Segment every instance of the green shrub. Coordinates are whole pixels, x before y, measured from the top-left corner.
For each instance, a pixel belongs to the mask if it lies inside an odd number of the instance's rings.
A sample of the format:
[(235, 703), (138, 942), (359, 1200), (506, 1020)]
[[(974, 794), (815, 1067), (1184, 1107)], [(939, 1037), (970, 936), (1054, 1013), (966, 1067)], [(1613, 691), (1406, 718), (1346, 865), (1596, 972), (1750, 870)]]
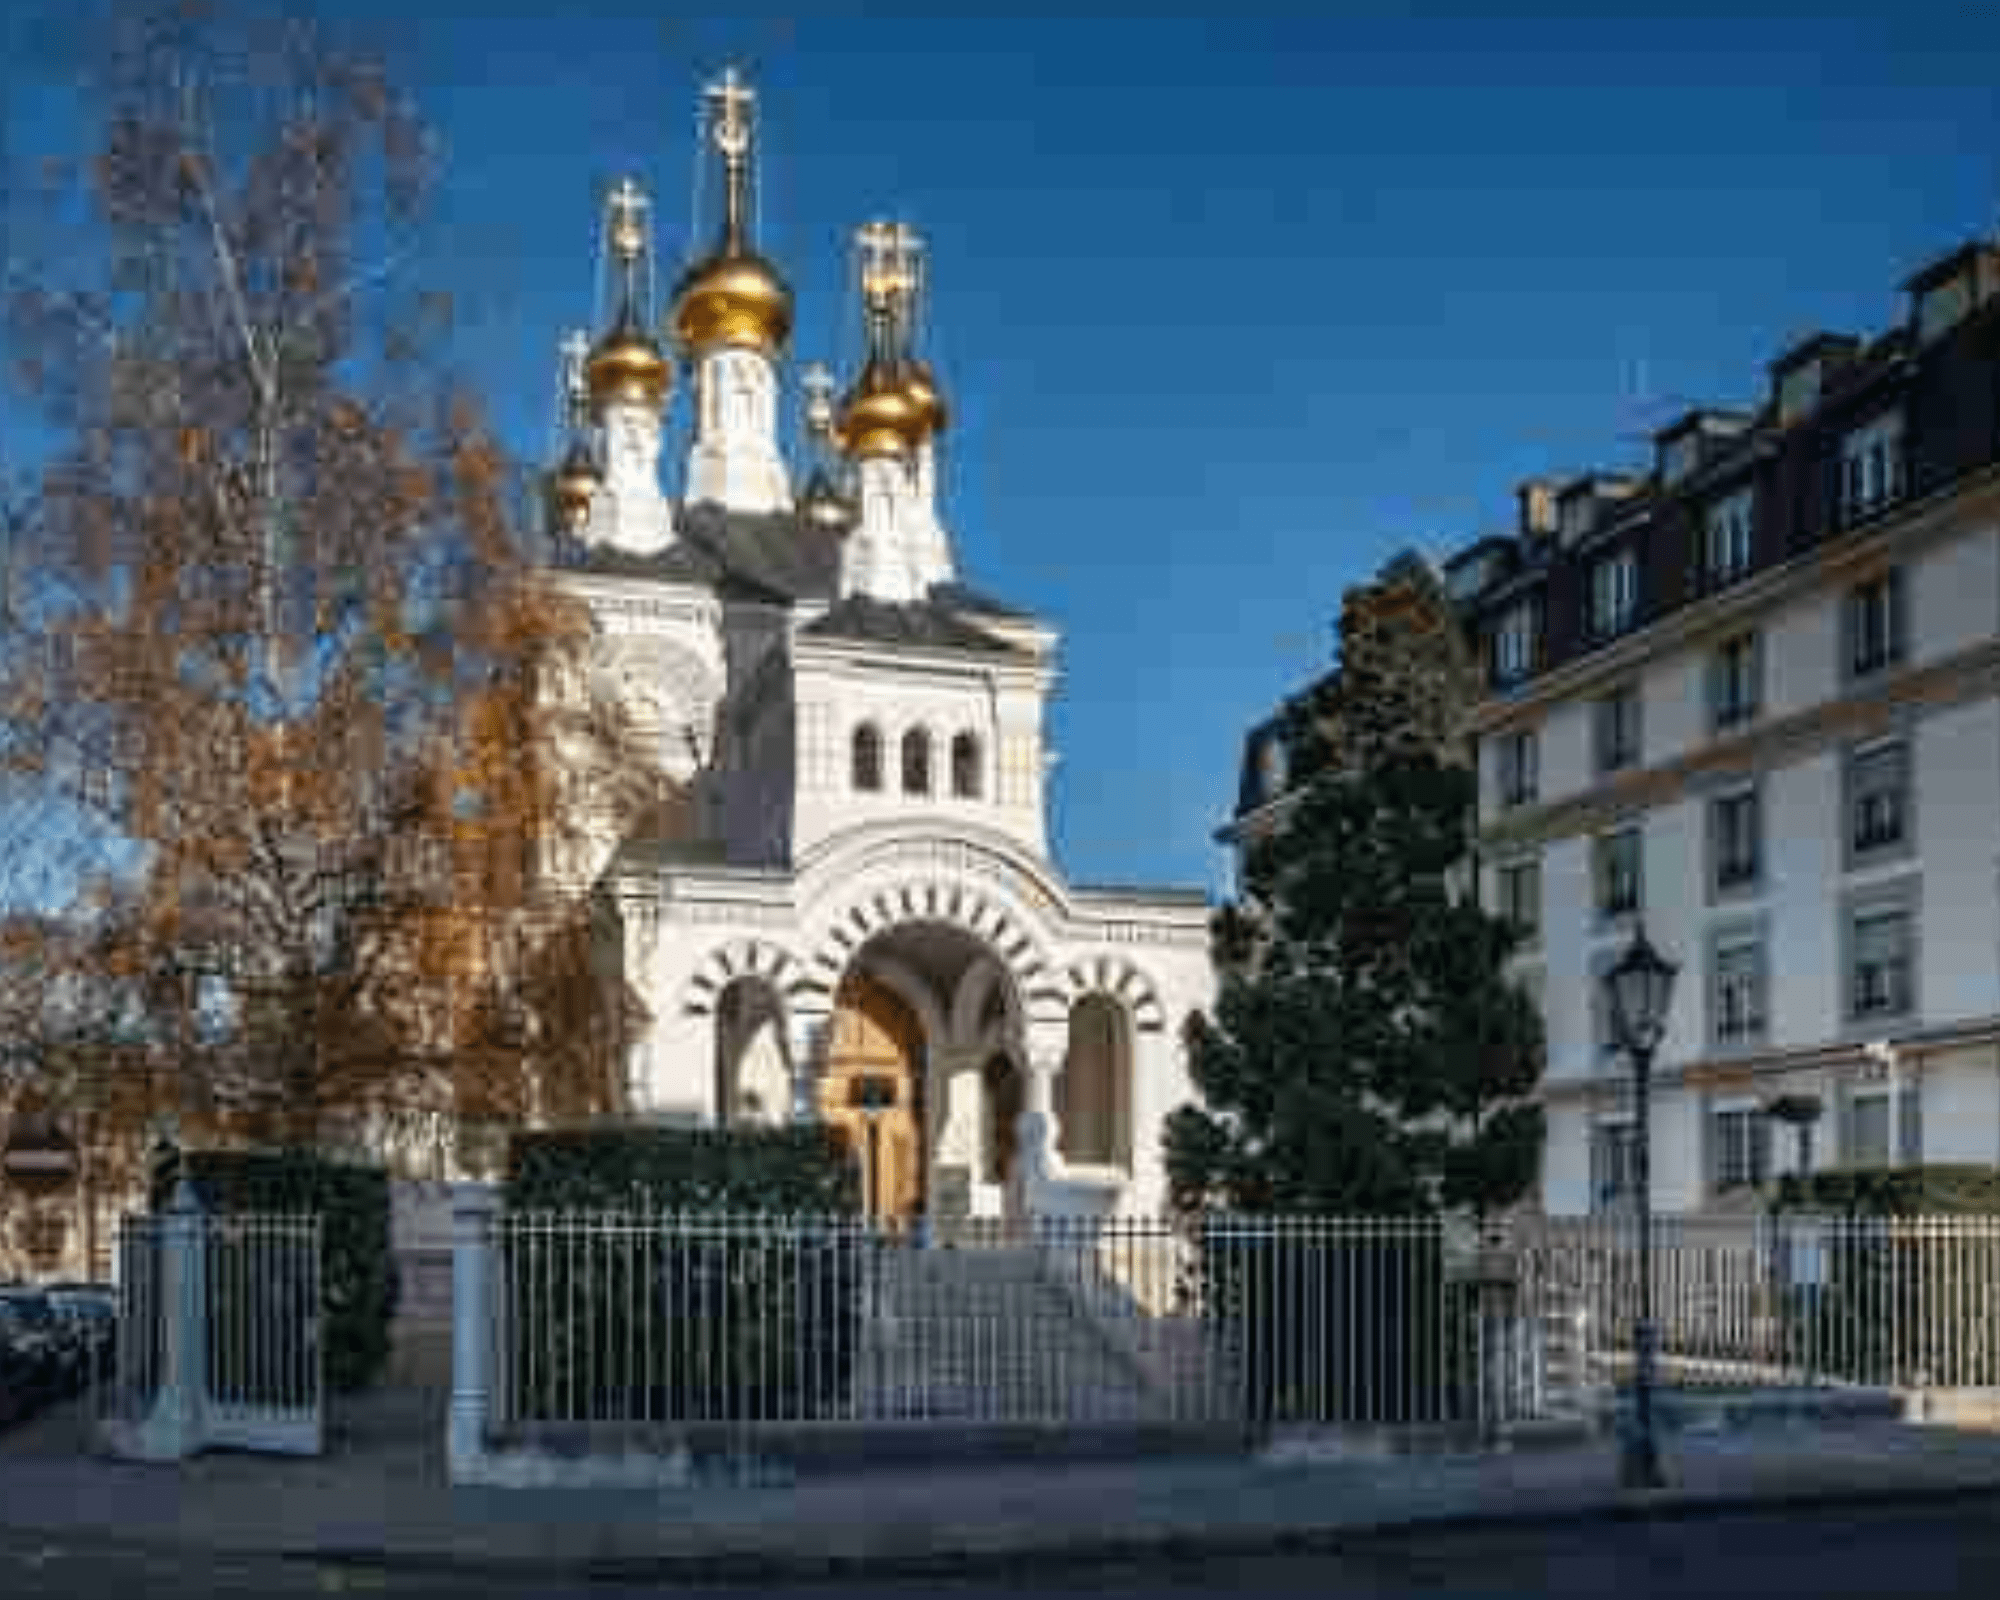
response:
[[(501, 1375), (503, 1407), (518, 1421), (799, 1418), (844, 1402), (857, 1348), (870, 1246), (856, 1222), (860, 1196), (854, 1164), (830, 1129), (788, 1128), (735, 1130), (624, 1128), (518, 1135), (511, 1151), (495, 1277), (514, 1335)], [(801, 1220), (781, 1232), (770, 1222), (783, 1216)]]
[(1258, 1218), (1250, 1225), (1216, 1219), (1204, 1225), (1193, 1286), (1214, 1339), (1221, 1349), (1241, 1414), (1252, 1423), (1314, 1422), (1388, 1425), (1461, 1421), (1473, 1415), (1476, 1289), (1447, 1279), (1442, 1234), (1433, 1228), (1383, 1234), (1292, 1228), (1284, 1218)]
[[(309, 1151), (187, 1151), (183, 1167), (205, 1211), (217, 1219), (244, 1212), (321, 1217), (321, 1298), (325, 1382), (335, 1392), (354, 1392), (376, 1380), (386, 1363), (399, 1286), (391, 1245), (389, 1184), (384, 1169), (336, 1162)], [(219, 1227), (209, 1249), (210, 1277), (224, 1309), (213, 1330), (210, 1371), (217, 1374), (225, 1345), (240, 1343), (242, 1330), (303, 1326), (288, 1298), (298, 1294), (305, 1262), (301, 1253), (274, 1246), (247, 1256), (223, 1243)], [(156, 1212), (164, 1209), (171, 1195), (166, 1171), (154, 1175), (151, 1200)], [(255, 1359), (282, 1364), (289, 1355), (268, 1344)], [(241, 1370), (248, 1350), (230, 1353), (231, 1371)], [(239, 1296), (243, 1309), (230, 1311), (227, 1295)], [(275, 1382), (282, 1374), (275, 1369), (256, 1382)]]
[[(1790, 1359), (1827, 1378), (1900, 1388), (1926, 1382), (1952, 1386), (2000, 1385), (2000, 1328), (1984, 1295), (1971, 1292), (2000, 1278), (2000, 1231), (1990, 1236), (1950, 1226), (1930, 1227), (1920, 1220), (2000, 1216), (2000, 1168), (1965, 1164), (1909, 1168), (1834, 1170), (1784, 1179), (1771, 1209), (1775, 1218), (1827, 1217), (1837, 1222), (1809, 1271), (1793, 1270), (1783, 1297)], [(1796, 1242), (1810, 1227), (1802, 1224), (1786, 1231)]]

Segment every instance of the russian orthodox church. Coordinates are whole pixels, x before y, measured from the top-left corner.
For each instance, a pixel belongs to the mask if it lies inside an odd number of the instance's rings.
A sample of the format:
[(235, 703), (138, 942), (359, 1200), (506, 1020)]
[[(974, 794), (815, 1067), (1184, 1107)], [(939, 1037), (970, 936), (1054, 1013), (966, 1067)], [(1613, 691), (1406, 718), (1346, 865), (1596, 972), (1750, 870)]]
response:
[[(928, 280), (923, 242), (903, 223), (869, 222), (853, 238), (862, 352), (844, 386), (824, 366), (792, 366), (793, 293), (754, 239), (757, 99), (732, 72), (704, 90), (702, 167), (719, 215), (697, 219), (711, 244), (665, 287), (644, 192), (628, 179), (609, 194), (602, 214), (600, 326), (563, 342), (564, 435), (547, 482), (558, 582), (591, 610), (599, 679), (620, 694), (691, 806), (684, 837), (604, 839), (560, 870), (590, 884), (607, 914), (609, 951), (651, 1014), (629, 1057), (629, 1101), (638, 1114), (729, 1123), (821, 1119), (847, 1130), (862, 1158), (868, 1207), (876, 1214), (948, 1216), (1156, 1211), (1163, 1202), (1162, 1121), (1191, 1095), (1179, 1024), (1212, 997), (1205, 896), (1199, 891), (1088, 888), (1068, 882), (1049, 854), (1047, 706), (1057, 679), (1057, 630), (963, 580), (938, 495), (949, 415), (942, 384), (920, 353)], [(798, 461), (780, 442), (796, 390)]]

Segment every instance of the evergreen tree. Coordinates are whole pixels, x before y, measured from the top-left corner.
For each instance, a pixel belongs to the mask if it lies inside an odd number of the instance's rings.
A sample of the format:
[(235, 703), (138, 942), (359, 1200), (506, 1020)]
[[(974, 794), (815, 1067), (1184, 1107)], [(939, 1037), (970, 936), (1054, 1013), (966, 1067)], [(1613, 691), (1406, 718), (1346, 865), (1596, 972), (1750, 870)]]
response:
[(1297, 715), (1295, 767), (1318, 768), (1280, 829), (1248, 854), (1243, 901), (1218, 913), (1213, 936), (1220, 987), (1213, 1013), (1188, 1019), (1192, 1075), (1204, 1106), (1176, 1112), (1165, 1133), (1169, 1174), (1177, 1204), (1258, 1212), (1412, 1216), (1462, 1208), (1483, 1216), (1521, 1200), (1536, 1182), (1544, 1133), (1543, 1110), (1529, 1098), (1543, 1069), (1543, 1036), (1537, 1007), (1505, 971), (1517, 934), (1476, 901), (1471, 846), (1475, 787), (1471, 772), (1424, 749), (1371, 743), (1362, 760), (1336, 761), (1308, 706)]

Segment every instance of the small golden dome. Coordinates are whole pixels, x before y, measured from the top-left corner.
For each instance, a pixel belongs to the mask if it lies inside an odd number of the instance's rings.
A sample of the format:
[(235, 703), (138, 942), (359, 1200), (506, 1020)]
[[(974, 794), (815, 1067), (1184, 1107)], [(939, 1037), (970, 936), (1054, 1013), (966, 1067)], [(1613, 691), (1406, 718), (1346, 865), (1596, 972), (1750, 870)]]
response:
[(842, 449), (851, 456), (912, 455), (929, 434), (927, 412), (909, 390), (907, 371), (902, 366), (871, 359), (841, 404), (835, 433)]
[(903, 390), (923, 417), (925, 437), (930, 437), (942, 432), (948, 425), (949, 413), (931, 368), (922, 361), (913, 359), (904, 365)]
[(584, 368), (591, 398), (598, 407), (618, 402), (661, 407), (672, 384), (672, 366), (659, 347), (639, 323), (628, 300), (613, 327), (591, 352)]
[(548, 490), (551, 508), (559, 525), (566, 530), (575, 530), (587, 520), (594, 494), (601, 481), (599, 472), (582, 442), (577, 440), (572, 446), (559, 466), (549, 475)]
[(793, 302), (792, 292), (768, 260), (748, 250), (725, 250), (692, 267), (676, 287), (672, 313), (674, 334), (684, 349), (691, 352), (719, 345), (753, 349), (771, 356), (784, 348), (792, 330)]
[(849, 532), (858, 520), (858, 510), (847, 496), (843, 495), (824, 470), (816, 468), (812, 473), (800, 497), (799, 506), (804, 519), (810, 524), (838, 534)]

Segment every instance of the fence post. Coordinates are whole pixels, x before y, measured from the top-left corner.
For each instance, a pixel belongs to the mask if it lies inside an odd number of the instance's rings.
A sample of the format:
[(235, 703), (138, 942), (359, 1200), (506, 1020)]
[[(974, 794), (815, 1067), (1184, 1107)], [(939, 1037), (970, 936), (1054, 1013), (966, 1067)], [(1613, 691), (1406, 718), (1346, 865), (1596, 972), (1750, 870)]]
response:
[(120, 1361), (127, 1360), (126, 1346), (136, 1339), (152, 1340), (156, 1327), (160, 1341), (159, 1383), (149, 1408), (135, 1426), (108, 1418), (100, 1437), (114, 1455), (134, 1460), (163, 1462), (182, 1459), (202, 1449), (208, 1341), (205, 1271), (205, 1219), (198, 1198), (183, 1177), (152, 1232), (159, 1250), (156, 1290), (144, 1328), (121, 1329)]
[(447, 1433), (448, 1472), (453, 1482), (468, 1478), (485, 1452), (491, 1390), (494, 1325), (491, 1260), (495, 1202), (487, 1193), (460, 1191), (453, 1206), (452, 1393)]

